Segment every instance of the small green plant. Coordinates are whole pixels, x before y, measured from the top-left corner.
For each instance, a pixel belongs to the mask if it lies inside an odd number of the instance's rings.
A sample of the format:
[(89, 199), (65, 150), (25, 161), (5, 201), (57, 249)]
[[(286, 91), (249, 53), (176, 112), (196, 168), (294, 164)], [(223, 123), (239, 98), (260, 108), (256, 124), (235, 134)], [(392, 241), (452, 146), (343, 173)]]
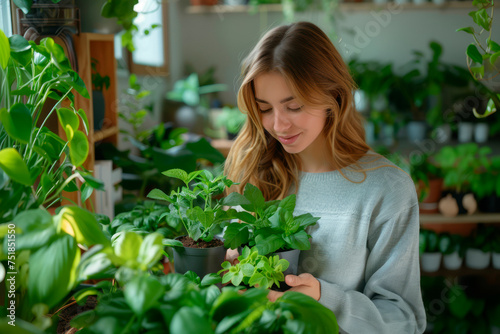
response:
[(442, 173), (440, 168), (437, 163), (433, 161), (432, 155), (428, 154), (424, 154), (419, 156), (415, 155), (410, 156), (409, 160), (410, 173), (411, 177), (417, 188), (419, 195), (419, 201), (423, 201), (429, 192), (430, 185), (429, 181), (433, 179), (440, 178)]
[(285, 250), (293, 249), (306, 250), (310, 249), (310, 235), (305, 231), (308, 226), (315, 225), (320, 217), (313, 217), (310, 213), (294, 216), (293, 212), (295, 208), (296, 200), (296, 195), (292, 194), (280, 201), (276, 200), (266, 202), (262, 193), (258, 188), (251, 184), (246, 184), (243, 195), (236, 192), (232, 193), (227, 197), (226, 202), (235, 205), (240, 205), (246, 211), (237, 213), (237, 217), (242, 221), (240, 224), (235, 223), (229, 225), (224, 232), (225, 246), (234, 249), (247, 244), (252, 247), (255, 246), (261, 256), (273, 253), (280, 249)]
[(419, 250), (420, 254), (425, 253), (429, 253), (438, 252), (439, 250), (439, 235), (434, 231), (433, 230), (421, 229), (419, 235)]
[(439, 234), (438, 247), (439, 251), (444, 255), (449, 255), (455, 252), (458, 252), (459, 256), (463, 258), (465, 255), (465, 251), (466, 249), (464, 243), (464, 239), (461, 235), (455, 234), (451, 234), (448, 232), (444, 232)]
[(486, 160), (475, 176), (476, 177), (474, 181), (471, 185), (471, 189), (477, 197), (479, 199), (492, 195), (497, 195), (495, 196), (500, 197), (500, 156), (495, 156), (490, 158), (486, 163)]
[(289, 262), (285, 259), (279, 259), (278, 255), (271, 256), (267, 257), (259, 254), (256, 248), (252, 248), (244, 247), (241, 255), (238, 257), (239, 263), (233, 265), (228, 261), (222, 262), (222, 268), (217, 274), (227, 271), (222, 278), (222, 283), (231, 283), (236, 286), (243, 284), (248, 287), (260, 286), (261, 287), (270, 288), (275, 284), (279, 289), (280, 283), (284, 281), (284, 276), (283, 272), (288, 268)]
[[(185, 186), (172, 191), (169, 196), (159, 189), (152, 190), (148, 195), (150, 199), (163, 200), (169, 202), (170, 216), (181, 221), (185, 228), (189, 237), (196, 241), (200, 239), (204, 241), (211, 241), (214, 237), (227, 222), (235, 217), (235, 209), (224, 209), (224, 205), (229, 205), (221, 199), (216, 199), (216, 197), (222, 194), (227, 187), (231, 187), (234, 183), (223, 175), (215, 176), (207, 170), (196, 171), (189, 174), (183, 170), (179, 169), (172, 169), (162, 172), (165, 176), (181, 180)], [(192, 181), (192, 189), (189, 187)]]
[(91, 62), (91, 70), (92, 68), (91, 78), (93, 89), (99, 91), (104, 91), (104, 89), (108, 89), (110, 85), (110, 79), (108, 75), (102, 76), (97, 70), (98, 60), (92, 57)]
[(199, 78), (197, 73), (191, 73), (186, 79), (182, 79), (175, 82), (173, 90), (167, 93), (166, 97), (171, 100), (182, 102), (187, 105), (193, 107), (200, 106), (205, 109), (209, 109), (209, 103), (206, 94), (218, 92), (226, 90), (227, 86), (224, 84), (213, 84), (200, 86)]
[(215, 124), (220, 127), (224, 127), (229, 134), (236, 135), (240, 130), (243, 126), (246, 120), (247, 115), (243, 113), (237, 108), (233, 108), (226, 106), (224, 106), (221, 113), (217, 118)]

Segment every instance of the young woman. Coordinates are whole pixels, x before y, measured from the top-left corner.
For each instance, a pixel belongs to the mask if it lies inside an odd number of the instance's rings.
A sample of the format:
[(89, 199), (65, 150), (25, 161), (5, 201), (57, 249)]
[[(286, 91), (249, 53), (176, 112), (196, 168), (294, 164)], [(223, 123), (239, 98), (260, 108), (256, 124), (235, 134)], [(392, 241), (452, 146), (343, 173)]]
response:
[[(322, 219), (308, 232), (313, 237), (311, 250), (301, 252), (299, 276), (288, 275), (285, 282), (295, 290), (311, 296), (334, 312), (342, 333), (423, 333), (426, 324), (425, 313), (421, 297), (418, 249), (419, 227), (418, 203), (415, 188), (409, 176), (384, 158), (372, 152), (365, 142), (362, 121), (353, 104), (353, 89), (355, 85), (343, 60), (327, 36), (315, 24), (301, 22), (274, 28), (264, 36), (244, 62), (242, 84), (238, 94), (238, 107), (248, 114), (248, 119), (230, 151), (224, 170), (230, 179), (240, 183), (235, 190), (241, 192), (247, 183), (252, 183), (262, 190), (267, 200), (281, 199), (290, 193), (297, 193), (296, 214), (309, 213)], [(270, 291), (269, 299), (275, 300), (282, 293)]]

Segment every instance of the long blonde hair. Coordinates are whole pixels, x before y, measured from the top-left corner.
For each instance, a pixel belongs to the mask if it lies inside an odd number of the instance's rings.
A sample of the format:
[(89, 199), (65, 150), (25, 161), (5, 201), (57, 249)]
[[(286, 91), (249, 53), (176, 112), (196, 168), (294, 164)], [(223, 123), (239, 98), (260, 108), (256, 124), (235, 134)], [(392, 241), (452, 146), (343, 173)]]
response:
[(289, 85), (295, 98), (310, 107), (324, 109), (328, 116), (323, 132), (326, 137), (331, 155), (328, 159), (333, 169), (340, 170), (346, 166), (362, 171), (357, 162), (371, 148), (365, 143), (364, 130), (361, 117), (354, 107), (353, 94), (355, 84), (344, 61), (324, 32), (314, 24), (307, 22), (299, 22), (277, 27), (269, 31), (259, 42), (243, 62), (242, 71), (243, 80), (238, 93), (238, 108), (248, 115), (246, 122), (232, 146), (225, 164), (225, 172), (229, 179), (241, 183), (234, 189), (240, 193), (248, 182), (260, 188), (267, 200), (282, 199), (287, 195), (292, 185), (298, 185), (298, 177), (301, 164), (299, 157), (286, 152), (280, 143), (264, 130), (259, 109), (255, 100), (254, 79), (262, 73), (276, 72), (282, 75)]

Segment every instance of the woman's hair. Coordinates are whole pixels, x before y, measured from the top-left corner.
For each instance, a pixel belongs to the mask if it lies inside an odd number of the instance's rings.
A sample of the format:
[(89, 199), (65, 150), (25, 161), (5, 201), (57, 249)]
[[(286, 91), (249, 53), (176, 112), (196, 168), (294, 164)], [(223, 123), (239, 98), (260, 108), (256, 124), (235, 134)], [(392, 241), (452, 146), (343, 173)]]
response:
[(355, 84), (344, 61), (325, 33), (314, 24), (307, 22), (300, 22), (277, 27), (265, 34), (242, 64), (242, 83), (238, 93), (238, 108), (248, 115), (246, 122), (232, 146), (225, 164), (225, 172), (229, 179), (240, 183), (235, 190), (241, 193), (246, 184), (250, 183), (260, 188), (267, 200), (285, 198), (293, 185), (298, 185), (298, 178), (301, 162), (297, 155), (287, 153), (279, 142), (270, 135), (263, 127), (260, 112), (255, 99), (254, 79), (264, 73), (272, 72), (281, 74), (288, 84), (294, 97), (309, 108), (323, 109), (328, 115), (323, 132), (327, 139), (328, 148), (332, 153), (328, 158), (332, 169), (339, 170), (348, 166), (356, 170), (362, 170), (357, 162), (369, 149), (364, 138), (364, 129), (361, 117), (354, 107), (353, 94)]

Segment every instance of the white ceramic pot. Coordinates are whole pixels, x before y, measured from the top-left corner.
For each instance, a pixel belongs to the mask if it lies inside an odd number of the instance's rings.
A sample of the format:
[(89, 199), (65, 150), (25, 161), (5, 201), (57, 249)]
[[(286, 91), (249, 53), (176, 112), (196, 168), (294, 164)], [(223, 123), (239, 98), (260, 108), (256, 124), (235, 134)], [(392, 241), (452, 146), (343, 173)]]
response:
[(426, 123), (422, 121), (410, 121), (407, 125), (407, 130), (408, 140), (413, 143), (423, 141), (425, 138), (426, 131), (427, 127)]
[(469, 248), (466, 252), (466, 265), (468, 268), (475, 269), (485, 269), (489, 266), (491, 257), (491, 252), (486, 253), (479, 249), (473, 248)]
[(492, 255), (492, 260), (493, 268), (498, 269), (500, 269), (500, 253), (493, 252)]
[(443, 264), (446, 269), (451, 270), (455, 270), (459, 269), (462, 266), (463, 260), (462, 256), (461, 258), (458, 252), (454, 252), (450, 254), (448, 254), (443, 256)]
[(485, 143), (488, 139), (489, 129), (489, 125), (486, 123), (477, 123), (476, 125), (475, 123), (474, 134), (474, 139), (476, 143)]
[(462, 123), (458, 123), (458, 141), (462, 143), (472, 142), (472, 139), (474, 131), (474, 124), (469, 122), (460, 122)]
[(449, 124), (443, 124), (432, 131), (431, 137), (438, 143), (446, 143), (450, 141), (452, 135), (451, 128)]
[(423, 253), (421, 256), (421, 267), (423, 271), (428, 272), (433, 272), (437, 271), (440, 267), (441, 260), (443, 255), (439, 252), (434, 252), (432, 253)]

